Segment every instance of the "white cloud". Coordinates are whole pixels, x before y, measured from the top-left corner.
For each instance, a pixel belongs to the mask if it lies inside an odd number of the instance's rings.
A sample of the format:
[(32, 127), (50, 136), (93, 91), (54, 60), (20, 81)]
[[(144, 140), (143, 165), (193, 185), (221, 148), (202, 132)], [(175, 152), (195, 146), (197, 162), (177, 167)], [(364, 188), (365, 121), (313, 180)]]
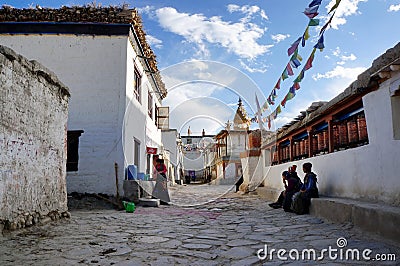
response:
[(159, 49), (163, 48), (162, 47), (162, 41), (151, 35), (146, 34), (146, 39), (150, 46), (153, 46)]
[(152, 10), (153, 12), (154, 8), (153, 6), (148, 6), (148, 5), (146, 6), (141, 8), (137, 8), (135, 9), (139, 12), (137, 13), (141, 13), (150, 14)]
[[(339, 25), (343, 25), (347, 23), (346, 17), (357, 14), (361, 14), (362, 13), (358, 11), (358, 5), (363, 2), (367, 2), (369, 0), (342, 0), (339, 5), (339, 6), (336, 11), (335, 15), (331, 23), (331, 27), (334, 29), (338, 29)], [(331, 0), (329, 4), (326, 7), (326, 8), (328, 12), (331, 8), (336, 2), (336, 0)]]
[(351, 68), (346, 68), (342, 66), (337, 66), (331, 71), (329, 71), (324, 74), (319, 73), (312, 76), (314, 80), (325, 79), (339, 78), (343, 78), (351, 80), (356, 80), (358, 75), (367, 69), (363, 67)]
[(350, 56), (344, 56), (346, 55), (341, 56), (341, 59), (344, 61), (354, 61), (358, 58), (353, 54), (348, 55)]
[(388, 12), (396, 12), (400, 11), (400, 4), (396, 5), (390, 5), (389, 10), (388, 8)]
[[(254, 108), (254, 94), (263, 95), (253, 80), (244, 73), (229, 65), (213, 61), (204, 61), (194, 60), (180, 63), (161, 70), (162, 77), (168, 91), (168, 95), (163, 101), (163, 106), (170, 106), (170, 123), (171, 127), (179, 128), (187, 124), (189, 120), (196, 118), (197, 120), (190, 124), (201, 128), (205, 128), (207, 132), (213, 132), (211, 127), (215, 128), (215, 123), (212, 125), (207, 125), (207, 120), (213, 119), (219, 123), (225, 123), (228, 119), (232, 121), (234, 114), (236, 104), (230, 104), (240, 96), (246, 106), (251, 106), (247, 109), (250, 113)], [(258, 97), (260, 101), (266, 101), (262, 97)], [(199, 117), (203, 119), (197, 119)]]
[(339, 56), (341, 52), (341, 51), (339, 47), (335, 47), (337, 48), (331, 53), (335, 56)]
[(153, 6), (151, 6), (147, 5), (147, 6), (139, 8), (136, 8), (137, 12), (138, 10), (139, 15), (145, 14), (149, 16), (149, 18), (154, 19), (152, 20), (156, 19), (155, 14), (154, 16), (155, 12), (154, 12), (156, 8)]
[(181, 13), (171, 7), (166, 7), (156, 10), (156, 15), (160, 24), (164, 29), (184, 37), (186, 41), (191, 42), (204, 49), (206, 43), (215, 44), (223, 47), (242, 58), (253, 59), (267, 52), (270, 47), (266, 45), (262, 45), (257, 42), (263, 35), (265, 31), (256, 24), (244, 22), (243, 21), (234, 23), (224, 21), (219, 17), (216, 16), (208, 18), (201, 14), (195, 14)]
[(186, 100), (173, 108), (170, 108), (170, 124), (172, 128), (177, 128), (179, 131), (186, 132), (189, 125), (194, 135), (200, 135), (203, 128), (207, 134), (215, 134), (221, 126), (223, 126), (228, 119), (231, 120), (234, 116), (234, 109), (216, 98), (210, 97), (200, 97)]
[(337, 62), (338, 65), (343, 65), (347, 62), (345, 61), (354, 61), (358, 58), (355, 55), (351, 53), (350, 55), (342, 55), (342, 52), (339, 47), (336, 47), (336, 48), (332, 53), (333, 56), (340, 58), (341, 61)]
[(285, 39), (290, 37), (290, 34), (278, 34), (274, 35), (271, 35), (271, 39), (277, 43), (281, 42), (281, 41), (285, 40)]
[(253, 15), (259, 13), (259, 14), (263, 19), (267, 20), (269, 19), (264, 10), (263, 10), (259, 7), (254, 5), (254, 6), (245, 5), (243, 6), (239, 6), (234, 4), (230, 4), (227, 6), (227, 10), (231, 13), (236, 12), (240, 12), (246, 15), (246, 17), (242, 19), (243, 22), (248, 21), (252, 18)]
[(266, 65), (262, 63), (259, 65), (254, 62), (251, 67), (249, 64), (250, 63), (246, 63), (242, 60), (239, 60), (239, 62), (242, 67), (242, 68), (251, 73), (265, 73), (267, 71), (267, 67)]

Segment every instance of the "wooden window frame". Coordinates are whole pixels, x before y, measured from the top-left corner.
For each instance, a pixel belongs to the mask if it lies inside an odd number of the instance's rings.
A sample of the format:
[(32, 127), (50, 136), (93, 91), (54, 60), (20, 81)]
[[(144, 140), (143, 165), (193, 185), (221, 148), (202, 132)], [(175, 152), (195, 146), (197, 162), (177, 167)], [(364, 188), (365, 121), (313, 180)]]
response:
[(134, 68), (134, 79), (133, 83), (134, 87), (134, 93), (135, 97), (140, 104), (141, 102), (141, 89), (142, 75), (141, 75), (139, 70), (136, 65)]

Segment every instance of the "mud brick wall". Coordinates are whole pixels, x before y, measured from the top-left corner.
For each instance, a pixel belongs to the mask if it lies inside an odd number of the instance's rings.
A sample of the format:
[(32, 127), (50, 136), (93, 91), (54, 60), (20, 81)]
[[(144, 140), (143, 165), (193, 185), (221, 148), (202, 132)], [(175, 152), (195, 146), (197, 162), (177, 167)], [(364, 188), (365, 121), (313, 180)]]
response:
[(0, 124), (0, 232), (4, 229), (16, 229), (42, 222), (59, 218), (67, 215), (66, 170), (66, 130), (68, 111), (69, 90), (51, 72), (37, 62), (28, 60), (6, 47), (0, 45), (0, 107), (1, 111)]

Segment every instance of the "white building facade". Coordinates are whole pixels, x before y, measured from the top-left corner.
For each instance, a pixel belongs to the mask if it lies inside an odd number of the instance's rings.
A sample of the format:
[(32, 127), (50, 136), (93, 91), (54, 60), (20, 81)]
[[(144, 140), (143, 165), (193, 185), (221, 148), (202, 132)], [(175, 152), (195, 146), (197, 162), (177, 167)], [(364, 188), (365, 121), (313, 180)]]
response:
[(210, 136), (196, 136), (188, 135), (186, 136), (181, 136), (182, 144), (183, 172), (185, 177), (190, 177), (193, 181), (195, 180), (204, 179), (205, 175), (204, 166), (205, 165), (204, 161), (204, 157), (201, 150), (199, 146), (204, 138)]
[(172, 182), (172, 184), (176, 183), (180, 183), (183, 178), (183, 160), (181, 142), (179, 135), (176, 129), (166, 129), (162, 131), (163, 155), (168, 170), (167, 175), (168, 179)]
[[(74, 150), (69, 150), (68, 158), (74, 158), (67, 173), (67, 193), (78, 192), (117, 194), (116, 177), (119, 181), (118, 191), (122, 191), (122, 181), (125, 176), (125, 170), (128, 165), (136, 165), (138, 172), (150, 172), (152, 156), (146, 156), (147, 148), (162, 149), (161, 131), (157, 125), (157, 108), (161, 106), (162, 99), (167, 95), (154, 61), (155, 57), (145, 41), (138, 15), (134, 10), (111, 10), (117, 14), (121, 14), (122, 23), (116, 24), (97, 21), (90, 23), (74, 23), (62, 24), (34, 21), (24, 25), (16, 23), (0, 23), (0, 43), (10, 47), (27, 58), (37, 60), (54, 72), (64, 84), (69, 87), (72, 95), (69, 108), (68, 131), (80, 136)], [(133, 24), (128, 22), (134, 20)]]

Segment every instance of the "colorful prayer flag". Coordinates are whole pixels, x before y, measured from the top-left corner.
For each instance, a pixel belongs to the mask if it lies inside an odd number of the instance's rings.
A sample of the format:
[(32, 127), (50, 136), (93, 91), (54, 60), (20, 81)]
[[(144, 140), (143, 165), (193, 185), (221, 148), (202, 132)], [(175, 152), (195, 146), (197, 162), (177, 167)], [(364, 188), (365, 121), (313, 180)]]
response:
[(287, 100), (287, 94), (284, 99), (281, 101), (281, 105), (284, 107), (285, 107)]
[(280, 85), (281, 79), (279, 78), (274, 88), (279, 89), (280, 89)]
[(301, 70), (301, 71), (294, 81), (295, 82), (301, 82), (304, 77), (304, 69)]
[(309, 7), (314, 7), (312, 6), (320, 5), (322, 1), (323, 0), (313, 0), (309, 5)]
[(324, 45), (324, 38), (323, 34), (322, 34), (319, 39), (317, 43), (314, 47), (315, 48), (321, 49), (319, 50), (321, 51), (323, 50), (325, 46)]
[(276, 97), (277, 97), (275, 89), (274, 88), (270, 95), (273, 102), (274, 100), (275, 102)]
[(305, 41), (309, 39), (310, 35), (309, 34), (309, 27), (308, 25), (302, 37), (302, 47), (306, 46), (305, 45)]
[(319, 24), (319, 19), (310, 19), (308, 26), (318, 26)]
[(310, 6), (306, 8), (305, 7), (305, 12), (314, 13), (318, 12), (319, 6), (321, 5), (313, 5), (315, 6)]
[(287, 95), (287, 100), (286, 98), (287, 101), (293, 99), (294, 98), (296, 94), (293, 92), (289, 92)]
[(271, 99), (271, 95), (269, 95), (268, 99), (267, 97), (267, 101), (270, 105), (274, 105), (274, 101)]
[(301, 65), (302, 57), (298, 54), (298, 50), (296, 50), (296, 52), (292, 55), (290, 63), (292, 64), (292, 66), (296, 68)]
[(286, 67), (281, 76), (282, 80), (284, 80), (288, 78), (288, 72)]
[(312, 62), (313, 62), (316, 49), (315, 47), (312, 51), (312, 52), (306, 63), (305, 68), (304, 66), (305, 70), (306, 70), (310, 69), (312, 66)]
[(289, 76), (293, 76), (294, 74), (293, 70), (289, 62), (286, 67), (287, 73)]
[(302, 38), (303, 37), (299, 37), (291, 46), (288, 50), (288, 56), (289, 56), (294, 53), (296, 49), (297, 49), (300, 42)]
[(303, 13), (309, 18), (311, 19), (315, 17), (319, 14), (318, 11), (319, 6), (314, 6), (309, 8), (308, 9), (307, 7)]
[(281, 104), (284, 108), (287, 102), (288, 101), (294, 98), (295, 97), (295, 93), (289, 92), (288, 93), (282, 101)]
[(281, 107), (279, 106), (276, 108), (277, 114), (281, 113)]
[(296, 90), (300, 89), (300, 83), (296, 82), (293, 84), (293, 86)]

